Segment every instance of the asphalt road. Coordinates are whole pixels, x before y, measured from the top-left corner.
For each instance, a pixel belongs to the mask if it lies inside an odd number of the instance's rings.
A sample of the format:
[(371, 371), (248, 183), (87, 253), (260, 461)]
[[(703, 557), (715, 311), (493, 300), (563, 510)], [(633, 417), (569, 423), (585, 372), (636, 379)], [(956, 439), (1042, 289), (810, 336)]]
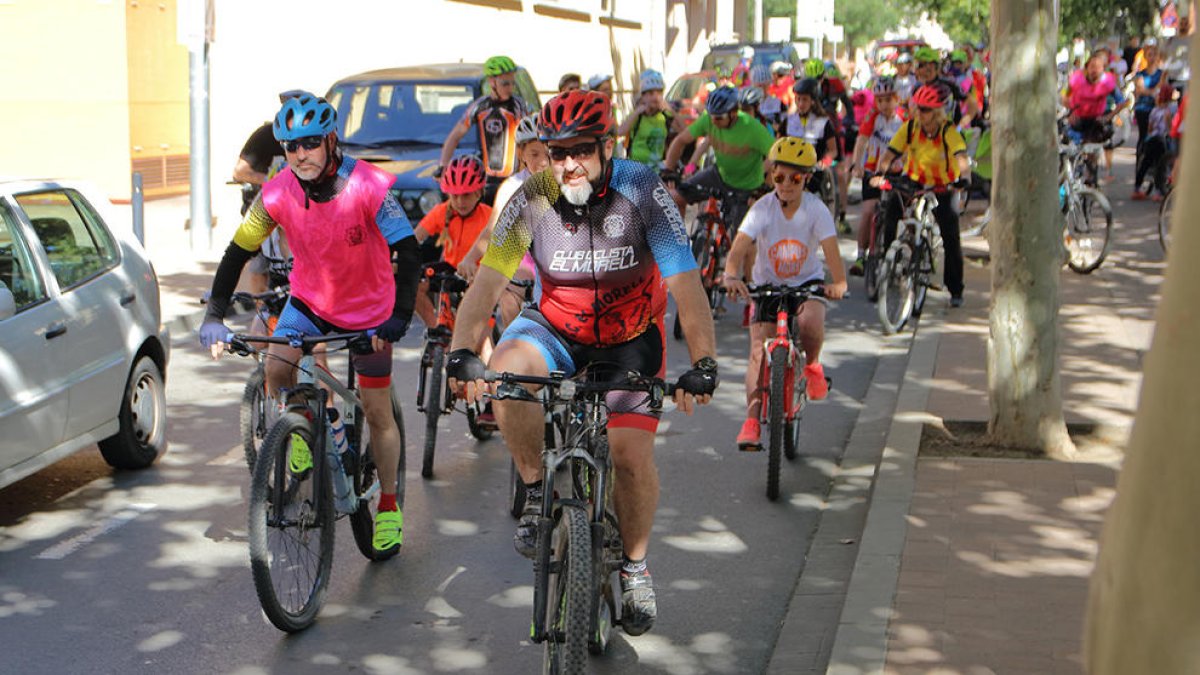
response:
[[(251, 362), (233, 357), (212, 363), (189, 336), (176, 338), (168, 380), (171, 449), (151, 470), (114, 474), (94, 452), (84, 452), (0, 492), (0, 622), (6, 673), (191, 673), (344, 672), (391, 673), (527, 673), (541, 668), (542, 647), (528, 641), (532, 593), (530, 564), (512, 550), (513, 519), (504, 511), (509, 457), (500, 438), (481, 443), (468, 436), (461, 414), (443, 421), (434, 481), (418, 475), (423, 424), (414, 407), (418, 339), (410, 335), (397, 352), (395, 379), (408, 431), (406, 543), (397, 559), (371, 565), (355, 550), (348, 526), (341, 523), (327, 603), (314, 627), (291, 638), (273, 628), (261, 614), (250, 577), (246, 539), (247, 473), (238, 444), (237, 403)], [(753, 673), (766, 669), (831, 479), (874, 372), (881, 343), (873, 306), (865, 302), (859, 283), (851, 283), (855, 296), (830, 309), (823, 362), (835, 385), (828, 401), (810, 405), (803, 422), (802, 458), (784, 468), (779, 502), (765, 499), (766, 454), (738, 452), (733, 442), (744, 415), (745, 332), (740, 328), (740, 306), (717, 322), (723, 382), (713, 403), (689, 418), (675, 411), (665, 414), (656, 450), (663, 491), (649, 558), (657, 588), (660, 618), (652, 632), (637, 638), (617, 637), (606, 656), (591, 659), (595, 673)], [(688, 359), (681, 342), (669, 345), (669, 376), (683, 373)], [(848, 258), (853, 244), (842, 241)]]

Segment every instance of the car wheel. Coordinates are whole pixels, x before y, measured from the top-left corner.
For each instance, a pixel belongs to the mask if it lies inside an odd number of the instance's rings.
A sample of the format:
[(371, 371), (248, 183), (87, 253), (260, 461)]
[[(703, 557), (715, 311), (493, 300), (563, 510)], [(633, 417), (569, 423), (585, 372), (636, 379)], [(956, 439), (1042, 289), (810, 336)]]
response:
[(166, 447), (166, 409), (164, 380), (158, 366), (148, 357), (143, 356), (135, 363), (127, 382), (119, 414), (120, 430), (111, 437), (100, 441), (99, 448), (106, 462), (114, 468), (123, 469), (140, 469), (149, 466)]

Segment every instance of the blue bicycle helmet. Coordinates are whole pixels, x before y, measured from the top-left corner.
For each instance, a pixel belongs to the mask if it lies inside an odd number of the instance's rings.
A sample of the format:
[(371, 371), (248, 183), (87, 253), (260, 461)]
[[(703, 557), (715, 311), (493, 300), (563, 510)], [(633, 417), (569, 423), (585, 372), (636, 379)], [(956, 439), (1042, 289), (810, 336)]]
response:
[(706, 110), (710, 115), (722, 115), (736, 110), (738, 103), (738, 92), (734, 87), (727, 86), (717, 88), (710, 93), (707, 99), (706, 106)]
[(772, 83), (772, 78), (771, 69), (765, 64), (759, 64), (754, 66), (750, 70), (750, 84), (757, 86), (766, 85)]
[(334, 131), (336, 123), (336, 112), (332, 106), (322, 98), (308, 94), (287, 100), (276, 115), (273, 124), (273, 134), (277, 141), (286, 141), (315, 136), (324, 136)]

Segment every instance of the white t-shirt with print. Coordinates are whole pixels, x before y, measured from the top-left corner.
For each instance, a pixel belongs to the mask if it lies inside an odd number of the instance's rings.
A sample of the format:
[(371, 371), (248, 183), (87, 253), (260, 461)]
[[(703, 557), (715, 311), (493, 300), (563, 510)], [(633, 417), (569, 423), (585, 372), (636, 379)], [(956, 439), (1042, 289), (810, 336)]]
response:
[(757, 254), (751, 276), (753, 283), (797, 286), (809, 281), (824, 278), (823, 265), (817, 253), (822, 240), (837, 236), (832, 214), (818, 196), (805, 191), (800, 206), (791, 219), (785, 217), (777, 195), (773, 192), (760, 199), (752, 206), (738, 230), (755, 241)]

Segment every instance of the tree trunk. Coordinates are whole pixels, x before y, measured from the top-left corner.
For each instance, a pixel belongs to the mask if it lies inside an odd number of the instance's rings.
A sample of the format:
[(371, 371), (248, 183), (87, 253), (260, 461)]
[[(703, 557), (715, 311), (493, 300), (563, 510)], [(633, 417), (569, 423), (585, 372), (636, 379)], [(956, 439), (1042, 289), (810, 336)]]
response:
[[(1097, 565), (1092, 577), (1086, 623), (1084, 655), (1090, 675), (1122, 675), (1126, 673), (1182, 674), (1200, 672), (1200, 651), (1197, 647), (1200, 627), (1200, 543), (1196, 521), (1200, 508), (1200, 493), (1195, 484), (1200, 472), (1200, 414), (1200, 350), (1196, 350), (1196, 336), (1200, 334), (1200, 265), (1190, 264), (1188, 251), (1200, 251), (1200, 195), (1193, 191), (1200, 181), (1200, 133), (1185, 139), (1181, 180), (1177, 181), (1169, 265), (1155, 317), (1156, 327), (1151, 349), (1144, 362), (1144, 377), (1137, 414), (1117, 487), (1117, 496), (1106, 518)], [(1200, 49), (1191, 51), (1192, 72), (1200, 66)]]
[(1057, 187), (1058, 159), (1057, 151), (1055, 55), (1059, 4), (1054, 0), (1013, 0), (994, 3), (991, 20), (992, 68), (992, 123), (994, 176), (989, 231), (991, 259), (991, 303), (988, 348), (988, 382), (991, 413), (989, 433), (997, 444), (1042, 451), (1054, 457), (1069, 457), (1075, 452), (1063, 419), (1061, 389), (1057, 367), (1059, 280), (1064, 257)]

